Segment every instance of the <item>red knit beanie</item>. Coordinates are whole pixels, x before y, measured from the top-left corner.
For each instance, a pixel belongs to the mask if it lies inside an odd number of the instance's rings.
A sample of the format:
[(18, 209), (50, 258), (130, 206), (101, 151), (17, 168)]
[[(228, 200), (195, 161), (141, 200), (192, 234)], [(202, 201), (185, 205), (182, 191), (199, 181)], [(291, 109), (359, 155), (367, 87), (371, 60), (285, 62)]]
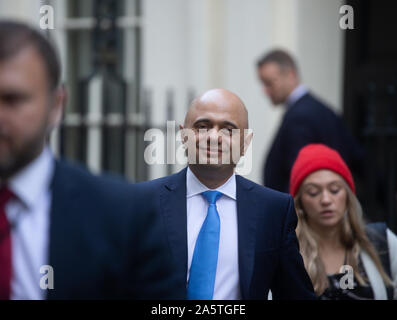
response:
[(301, 184), (306, 177), (315, 171), (323, 169), (328, 169), (342, 176), (355, 194), (355, 187), (352, 175), (349, 169), (344, 161), (336, 150), (332, 149), (325, 145), (321, 144), (308, 144), (300, 150), (292, 168), (290, 178), (290, 192), (294, 197), (298, 191)]

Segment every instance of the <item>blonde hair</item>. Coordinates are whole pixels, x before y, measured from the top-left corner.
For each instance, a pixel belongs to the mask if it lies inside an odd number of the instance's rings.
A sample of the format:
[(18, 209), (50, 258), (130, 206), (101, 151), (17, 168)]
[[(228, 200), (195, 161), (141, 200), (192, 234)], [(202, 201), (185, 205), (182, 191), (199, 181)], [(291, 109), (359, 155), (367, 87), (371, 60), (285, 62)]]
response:
[[(368, 254), (375, 264), (385, 284), (389, 286), (393, 285), (392, 281), (383, 268), (378, 254), (374, 247), (369, 240), (365, 232), (365, 227), (362, 210), (360, 203), (347, 184), (343, 181), (344, 186), (347, 192), (347, 196), (346, 213), (341, 226), (340, 240), (342, 244), (346, 249), (346, 264), (352, 266), (354, 273), (356, 279), (361, 286), (367, 284), (367, 279), (363, 278), (358, 271), (358, 259), (360, 250), (364, 250)], [(308, 224), (307, 215), (304, 211), (301, 202), (301, 187), (295, 198), (295, 205), (298, 217), (298, 225), (296, 231), (300, 246), (300, 251), (304, 261), (305, 267), (311, 279), (315, 291), (318, 296), (322, 294), (329, 284), (324, 265), (319, 254), (319, 250), (318, 243), (319, 237)]]

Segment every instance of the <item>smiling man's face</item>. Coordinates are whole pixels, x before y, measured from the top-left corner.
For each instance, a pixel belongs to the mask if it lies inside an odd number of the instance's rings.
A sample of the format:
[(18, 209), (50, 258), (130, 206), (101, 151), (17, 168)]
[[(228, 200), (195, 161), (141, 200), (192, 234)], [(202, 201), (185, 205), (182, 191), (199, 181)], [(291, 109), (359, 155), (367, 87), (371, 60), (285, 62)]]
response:
[(207, 92), (199, 98), (194, 101), (186, 116), (185, 121), (184, 130), (185, 144), (188, 150), (188, 154), (189, 164), (194, 163), (218, 167), (225, 166), (230, 166), (234, 167), (244, 152), (245, 146), (250, 141), (250, 137), (246, 138), (244, 129), (248, 129), (248, 121), (247, 112), (241, 100), (235, 94), (223, 89), (215, 89)]

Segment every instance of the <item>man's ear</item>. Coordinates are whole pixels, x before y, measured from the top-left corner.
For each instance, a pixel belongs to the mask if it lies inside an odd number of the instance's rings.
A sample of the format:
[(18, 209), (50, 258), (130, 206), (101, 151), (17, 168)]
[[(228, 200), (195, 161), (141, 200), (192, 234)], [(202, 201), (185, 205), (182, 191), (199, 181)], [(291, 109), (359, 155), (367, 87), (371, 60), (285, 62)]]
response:
[(53, 94), (52, 103), (50, 114), (50, 128), (51, 130), (57, 127), (60, 123), (63, 117), (67, 100), (67, 91), (64, 85), (62, 84), (57, 88)]
[(183, 125), (180, 124), (179, 127), (181, 131), (181, 136), (182, 142), (184, 145), (187, 139), (187, 137), (185, 133), (185, 129)]
[(243, 134), (245, 135), (244, 142), (244, 146), (243, 150), (242, 155), (243, 156), (247, 150), (251, 142), (253, 137), (253, 133), (252, 130), (248, 129), (244, 129), (247, 130), (248, 134), (246, 136), (245, 133)]
[(297, 81), (299, 81), (299, 78), (297, 70), (296, 70), (292, 68), (288, 69), (288, 78), (295, 83)]

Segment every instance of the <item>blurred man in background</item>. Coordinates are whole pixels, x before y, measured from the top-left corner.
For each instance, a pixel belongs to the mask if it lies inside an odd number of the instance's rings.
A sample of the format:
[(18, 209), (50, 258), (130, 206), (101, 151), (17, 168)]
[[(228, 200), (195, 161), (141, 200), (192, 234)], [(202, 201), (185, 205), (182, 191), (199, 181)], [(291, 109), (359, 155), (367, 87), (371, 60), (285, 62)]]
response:
[(163, 244), (155, 214), (135, 206), (134, 187), (123, 182), (93, 176), (85, 170), (71, 166), (55, 159), (46, 142), (51, 131), (59, 122), (62, 116), (65, 94), (64, 90), (60, 85), (60, 65), (54, 47), (39, 32), (23, 24), (12, 22), (0, 21), (0, 299), (91, 299), (124, 298), (149, 299), (166, 298), (170, 299), (182, 297), (173, 277), (173, 270), (169, 263), (168, 253)]
[(321, 101), (310, 93), (308, 89), (301, 83), (296, 63), (288, 53), (282, 50), (273, 50), (266, 54), (258, 60), (257, 65), (258, 76), (263, 85), (266, 94), (274, 105), (284, 104), (286, 111), (266, 159), (264, 169), (264, 185), (283, 192), (289, 192), (289, 177), (291, 168), (300, 149), (310, 143), (322, 143), (338, 150), (344, 159), (355, 173), (361, 174), (362, 169), (363, 151), (356, 141), (346, 128), (343, 120)]

